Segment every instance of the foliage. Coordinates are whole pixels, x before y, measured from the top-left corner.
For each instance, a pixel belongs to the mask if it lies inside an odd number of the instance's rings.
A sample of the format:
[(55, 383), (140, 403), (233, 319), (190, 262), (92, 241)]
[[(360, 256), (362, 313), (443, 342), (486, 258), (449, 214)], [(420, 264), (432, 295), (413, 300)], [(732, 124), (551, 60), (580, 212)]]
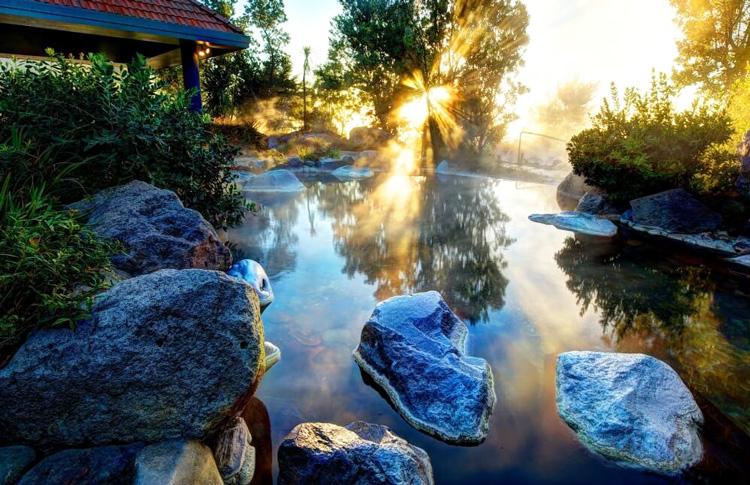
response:
[(585, 82), (575, 79), (559, 85), (554, 96), (545, 103), (534, 109), (534, 119), (542, 134), (568, 139), (574, 134), (585, 126), (597, 87), (597, 83)]
[(679, 55), (678, 60), (680, 66), (674, 73), (675, 79), (680, 86), (697, 84), (707, 92), (719, 98), (723, 98), (726, 91), (738, 79), (744, 75), (750, 61), (750, 1), (744, 0), (670, 0), (677, 11), (677, 20), (683, 31), (685, 37), (678, 42)]
[[(600, 110), (593, 118), (593, 126), (575, 135), (568, 145), (569, 157), (575, 172), (586, 177), (588, 183), (603, 188), (614, 202), (625, 202), (638, 197), (673, 188), (680, 187), (702, 194), (709, 192), (719, 192), (727, 188), (726, 182), (732, 178), (727, 175), (733, 153), (725, 147), (732, 134), (731, 122), (725, 111), (712, 105), (695, 103), (687, 111), (677, 112), (673, 103), (676, 90), (663, 75), (653, 77), (650, 91), (642, 93), (632, 88), (626, 90), (621, 101), (613, 84), (611, 99), (604, 101)], [(734, 175), (738, 171), (734, 163)]]
[[(321, 69), (324, 73), (343, 72), (337, 77), (330, 77), (325, 80), (345, 88), (356, 88), (366, 92), (382, 128), (393, 131), (394, 125), (391, 116), (395, 107), (406, 98), (425, 93), (435, 86), (449, 86), (455, 94), (456, 106), (451, 110), (457, 117), (457, 130), (464, 131), (464, 148), (477, 155), (501, 136), (505, 126), (513, 117), (508, 108), (523, 88), (511, 80), (511, 74), (522, 64), (521, 51), (527, 42), (526, 29), (529, 20), (524, 5), (518, 1), (495, 0), (340, 0), (343, 12), (334, 19), (329, 60), (331, 66)], [(439, 135), (435, 128), (436, 121), (431, 114), (427, 122), (434, 145)], [(403, 82), (408, 79), (418, 81), (408, 88)]]
[(233, 145), (250, 147), (258, 149), (264, 148), (265, 144), (265, 137), (257, 128), (257, 124), (251, 121), (249, 122), (231, 123), (223, 121), (221, 122), (215, 122), (212, 127), (213, 132), (221, 135)]
[(246, 3), (244, 13), (236, 14), (238, 0), (203, 0), (204, 4), (225, 17), (254, 40), (248, 49), (208, 59), (201, 64), (202, 89), (205, 96), (205, 105), (208, 112), (215, 116), (234, 115), (239, 110), (249, 104), (253, 104), (258, 100), (292, 92), (295, 86), (291, 74), (291, 62), (289, 56), (282, 49), (288, 41), (288, 35), (279, 27), (286, 19), (282, 0), (252, 0)]
[(245, 205), (243, 197), (235, 187), (230, 169), (236, 150), (227, 144), (222, 137), (212, 134), (210, 121), (206, 116), (188, 111), (187, 93), (167, 94), (141, 56), (125, 68), (115, 68), (103, 55), (91, 55), (87, 65), (57, 56), (44, 61), (19, 61), (0, 65), (0, 139), (10, 139), (14, 133), (25, 133), (24, 157), (12, 152), (0, 158), (2, 173), (12, 172), (18, 180), (37, 178), (44, 182), (53, 173), (67, 173), (66, 181), (56, 188), (56, 196), (64, 203), (72, 202), (102, 189), (138, 179), (175, 191), (185, 205), (200, 212), (216, 227), (225, 227), (238, 223), (244, 215)]
[(111, 269), (109, 258), (117, 246), (100, 240), (80, 223), (73, 212), (54, 208), (51, 196), (46, 193), (43, 185), (11, 189), (11, 177), (6, 172), (2, 177), (0, 192), (0, 366), (3, 359), (32, 329), (75, 325), (79, 320), (86, 318), (95, 295), (108, 287), (106, 275)]

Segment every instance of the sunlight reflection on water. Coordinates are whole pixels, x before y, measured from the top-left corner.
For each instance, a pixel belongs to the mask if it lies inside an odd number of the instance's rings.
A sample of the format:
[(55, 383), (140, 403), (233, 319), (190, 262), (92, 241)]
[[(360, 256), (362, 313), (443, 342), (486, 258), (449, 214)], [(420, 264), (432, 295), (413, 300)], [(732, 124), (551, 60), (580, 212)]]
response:
[[(708, 457), (687, 479), (717, 478), (748, 473), (747, 437), (740, 429), (750, 430), (750, 347), (748, 343), (750, 312), (747, 283), (673, 252), (665, 256), (642, 245), (589, 241), (527, 220), (528, 213), (557, 211), (554, 187), (530, 183), (446, 177), (380, 177), (370, 181), (338, 183), (307, 182), (307, 191), (290, 199), (267, 202), (261, 213), (229, 234), (239, 253), (262, 263), (271, 277), (277, 300), (263, 315), (267, 338), (282, 348), (283, 358), (263, 381), (258, 396), (268, 409), (274, 450), (293, 426), (305, 420), (344, 424), (357, 419), (388, 425), (398, 434), (430, 453), (437, 483), (551, 482), (578, 483), (606, 480), (613, 483), (660, 482), (660, 477), (613, 466), (587, 452), (556, 414), (554, 376), (556, 354), (569, 350), (613, 350), (650, 353), (671, 363), (695, 393), (707, 417), (704, 439)], [(351, 356), (362, 327), (377, 302), (393, 295), (436, 288), (470, 327), (469, 352), (487, 359), (493, 368), (498, 398), (486, 443), (470, 448), (448, 446), (411, 428), (362, 377)]]

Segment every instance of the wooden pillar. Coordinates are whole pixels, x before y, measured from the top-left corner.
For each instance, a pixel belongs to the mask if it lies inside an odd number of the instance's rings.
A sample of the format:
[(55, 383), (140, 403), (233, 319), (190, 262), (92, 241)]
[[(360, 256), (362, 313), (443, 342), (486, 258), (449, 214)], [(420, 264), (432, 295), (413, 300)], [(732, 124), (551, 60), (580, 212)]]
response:
[(194, 112), (198, 112), (202, 111), (202, 104), (200, 86), (199, 59), (196, 42), (186, 41), (182, 41), (180, 45), (181, 49), (181, 58), (184, 86), (185, 90), (194, 90), (195, 95), (191, 97), (190, 104), (190, 110)]

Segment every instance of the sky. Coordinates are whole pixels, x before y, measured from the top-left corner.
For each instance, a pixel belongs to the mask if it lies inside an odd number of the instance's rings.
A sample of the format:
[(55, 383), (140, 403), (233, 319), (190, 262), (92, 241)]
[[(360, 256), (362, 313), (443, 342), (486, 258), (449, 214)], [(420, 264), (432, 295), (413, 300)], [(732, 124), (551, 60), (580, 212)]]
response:
[[(532, 108), (550, 98), (561, 84), (574, 79), (597, 83), (599, 90), (597, 99), (607, 94), (611, 81), (617, 81), (619, 86), (647, 87), (653, 69), (669, 72), (677, 54), (676, 41), (681, 33), (673, 21), (675, 14), (668, 0), (524, 0), (531, 18), (528, 30), (530, 39), (525, 56), (525, 65), (519, 73), (519, 79), (529, 88), (529, 92), (520, 99), (516, 109), (521, 119), (514, 125), (517, 130), (529, 123)], [(312, 49), (312, 66), (319, 65), (326, 60), (330, 20), (341, 10), (337, 0), (285, 0), (288, 22), (285, 27), (291, 38), (287, 51), (292, 56), (295, 74), (301, 75), (303, 46), (309, 45)]]

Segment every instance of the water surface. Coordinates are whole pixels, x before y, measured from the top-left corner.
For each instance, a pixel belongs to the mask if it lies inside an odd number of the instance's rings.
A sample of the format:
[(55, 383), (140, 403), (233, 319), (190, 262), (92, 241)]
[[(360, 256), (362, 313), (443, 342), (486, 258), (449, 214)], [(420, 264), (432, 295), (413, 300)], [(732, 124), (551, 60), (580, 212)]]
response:
[[(263, 380), (255, 406), (269, 423), (265, 456), (266, 477), (277, 474), (276, 451), (281, 440), (297, 423), (308, 421), (330, 422), (344, 425), (357, 419), (390, 426), (397, 434), (429, 452), (438, 484), (495, 483), (663, 483), (669, 479), (612, 464), (587, 451), (557, 415), (555, 404), (555, 360), (558, 353), (573, 350), (644, 352), (669, 362), (689, 385), (706, 416), (704, 462), (677, 480), (700, 481), (747, 478), (750, 461), (750, 288), (748, 280), (672, 248), (659, 250), (637, 241), (598, 242), (527, 221), (529, 213), (558, 211), (554, 185), (460, 177), (381, 177), (362, 182), (308, 181), (305, 193), (262, 198), (263, 211), (229, 234), (237, 254), (258, 260), (268, 271), (277, 299), (264, 315), (266, 338), (282, 348), (282, 359)], [(469, 353), (487, 359), (494, 371), (497, 400), (487, 441), (476, 447), (453, 447), (413, 429), (365, 379), (351, 357), (362, 327), (377, 302), (393, 295), (437, 289), (469, 327)]]

